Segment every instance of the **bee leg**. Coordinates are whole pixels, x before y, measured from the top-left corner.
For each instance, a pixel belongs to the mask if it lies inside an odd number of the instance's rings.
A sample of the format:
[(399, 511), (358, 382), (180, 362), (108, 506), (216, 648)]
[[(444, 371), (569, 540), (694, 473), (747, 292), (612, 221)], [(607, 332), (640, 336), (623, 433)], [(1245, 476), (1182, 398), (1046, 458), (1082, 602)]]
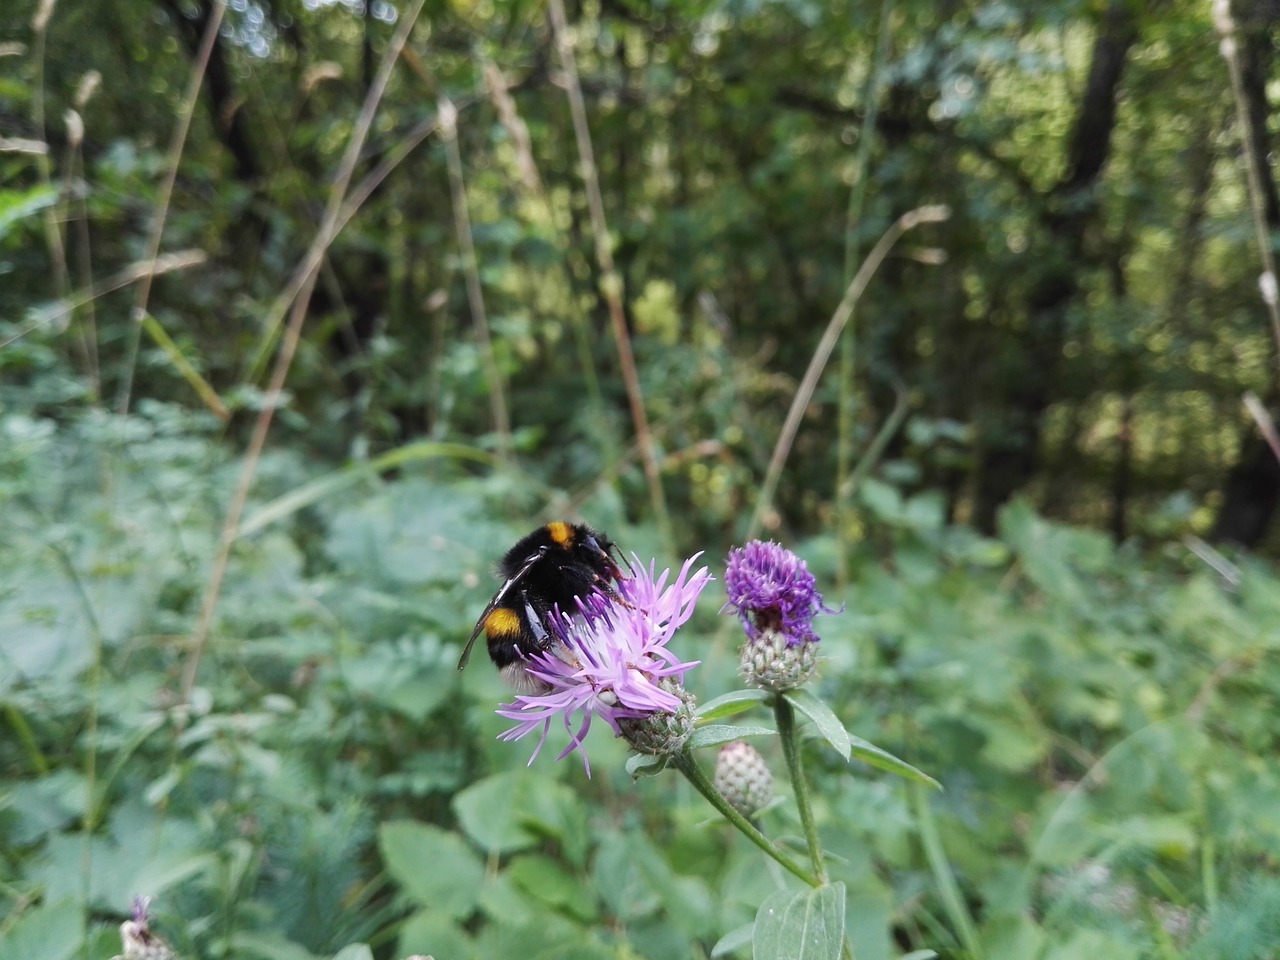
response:
[(565, 644), (549, 633), (537, 611), (529, 599), (526, 593), (522, 591), (521, 596), (524, 602), (526, 622), (530, 633), (533, 635), (538, 651), (550, 653), (568, 665), (577, 668), (581, 666), (579, 660)]

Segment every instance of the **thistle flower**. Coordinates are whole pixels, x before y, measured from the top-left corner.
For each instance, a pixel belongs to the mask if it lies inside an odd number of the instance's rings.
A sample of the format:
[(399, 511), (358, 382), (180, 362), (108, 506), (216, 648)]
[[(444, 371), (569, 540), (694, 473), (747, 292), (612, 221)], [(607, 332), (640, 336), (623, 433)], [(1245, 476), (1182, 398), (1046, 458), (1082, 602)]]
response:
[(537, 758), (555, 719), (563, 723), (570, 740), (557, 759), (580, 751), (588, 776), (591, 770), (583, 743), (595, 716), (643, 752), (673, 752), (681, 747), (693, 725), (687, 704), (690, 697), (682, 688), (683, 675), (698, 662), (683, 662), (666, 648), (674, 633), (690, 618), (699, 595), (712, 578), (706, 567), (690, 572), (700, 553), (686, 560), (676, 578), (668, 585), (669, 569), (655, 575), (656, 563), (645, 569), (637, 556), (634, 568), (639, 572), (620, 586), (621, 604), (599, 593), (580, 600), (578, 612), (558, 614), (553, 625), (557, 641), (546, 651), (528, 660), (527, 672), (546, 685), (546, 691), (517, 695), (512, 703), (501, 705), (498, 714), (517, 723), (499, 736), (500, 740), (517, 740), (540, 728), (542, 734), (529, 762)]
[(123, 952), (111, 960), (173, 960), (175, 955), (173, 949), (164, 938), (150, 930), (149, 897), (139, 895), (134, 898), (132, 919), (121, 924), (120, 930)]
[(734, 741), (722, 746), (717, 759), (713, 783), (716, 788), (733, 808), (748, 818), (753, 817), (773, 800), (773, 783), (772, 776), (761, 754), (752, 746), (744, 741)]
[(728, 601), (727, 608), (735, 609), (749, 637), (755, 640), (766, 631), (783, 634), (788, 646), (819, 641), (812, 629), (812, 618), (825, 610), (821, 594), (816, 590), (816, 581), (803, 560), (777, 543), (755, 540), (729, 552), (725, 578)]
[(813, 576), (802, 559), (779, 544), (757, 540), (730, 551), (726, 571), (727, 609), (736, 610), (748, 638), (741, 651), (740, 671), (748, 683), (774, 690), (792, 689), (808, 681), (816, 670), (818, 637), (812, 628), (813, 617), (822, 612), (834, 612), (825, 607)]

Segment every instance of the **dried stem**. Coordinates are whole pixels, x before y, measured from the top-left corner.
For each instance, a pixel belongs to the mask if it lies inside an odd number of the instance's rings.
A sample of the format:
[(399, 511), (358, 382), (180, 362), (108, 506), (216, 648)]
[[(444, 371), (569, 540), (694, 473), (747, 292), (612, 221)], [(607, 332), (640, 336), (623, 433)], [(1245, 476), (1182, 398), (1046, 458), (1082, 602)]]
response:
[[(274, 412), (274, 403), (268, 402), (258, 416), (221, 532), (219, 544), (203, 598), (199, 617), (181, 679), (181, 702), (187, 702), (194, 684), (200, 660), (207, 642), (231, 552)], [(338, 221), (348, 209), (344, 199), (361, 152), (397, 58), (419, 16), (425, 0), (416, 0), (404, 15), (385, 52), (357, 119), (330, 193), (317, 238), (327, 238), (320, 254), (336, 234)], [(299, 342), (310, 299), (317, 277), (321, 255), (317, 255), (304, 276), (293, 305), (267, 391), (268, 399), (274, 401), (280, 397)]]
[(1265, 406), (1255, 393), (1249, 391), (1244, 395), (1243, 402), (1275, 456), (1280, 460), (1280, 437)]
[(564, 74), (594, 238), (597, 263), (601, 272), (600, 288), (609, 310), (618, 356), (654, 513), (667, 541), (671, 542), (671, 530), (658, 464), (628, 332), (623, 303), (623, 281), (614, 264), (593, 148), (569, 30), (562, 0), (549, 0), (548, 9)]
[[(161, 183), (147, 248), (146, 259), (153, 262), (157, 259), (180, 162), (209, 60), (226, 10), (226, 0), (215, 0), (191, 73), (167, 156), (165, 177)], [(131, 326), (123, 376), (117, 396), (117, 411), (122, 414), (128, 411), (141, 336), (151, 289), (152, 272), (145, 272), (137, 289), (131, 312)]]
[(1280, 310), (1275, 263), (1264, 206), (1264, 197), (1259, 164), (1268, 162), (1266, 158), (1257, 157), (1254, 147), (1254, 131), (1247, 105), (1235, 24), (1231, 14), (1230, 0), (1214, 0), (1213, 7), (1214, 26), (1221, 37), (1220, 50), (1227, 65), (1234, 98), (1246, 168), (1246, 177), (1256, 241), (1263, 264), (1264, 272), (1261, 282), (1262, 298), (1268, 311), (1277, 348), (1277, 361), (1280, 362)]
[(457, 133), (457, 107), (442, 94), (438, 100), (438, 114), (446, 155), (456, 233), (463, 256), (463, 269), (470, 311), (477, 337), (481, 345), (489, 386), (490, 405), (494, 428), (498, 435), (498, 452), (500, 461), (504, 466), (510, 461), (512, 440), (504, 383), (497, 362), (487, 317), (468, 209), (466, 187)]
[(800, 421), (844, 327), (873, 275), (898, 239), (906, 232), (922, 224), (943, 221), (950, 215), (946, 206), (926, 206), (909, 211), (898, 218), (879, 240), (863, 262), (832, 317), (811, 359), (810, 363), (794, 397), (773, 452), (746, 538), (757, 536), (772, 505), (778, 481), (795, 439)]

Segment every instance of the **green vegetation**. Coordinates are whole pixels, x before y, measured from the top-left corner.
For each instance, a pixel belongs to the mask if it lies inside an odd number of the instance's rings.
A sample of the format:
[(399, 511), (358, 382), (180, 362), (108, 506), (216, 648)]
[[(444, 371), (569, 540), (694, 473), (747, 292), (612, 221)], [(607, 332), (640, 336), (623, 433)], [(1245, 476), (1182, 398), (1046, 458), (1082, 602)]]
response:
[[(1276, 343), (1256, 282), (1280, 214), (1269, 163), (1275, 33), (1262, 2), (1234, 2), (1234, 79), (1205, 3), (712, 2), (539, 4), (282, 0), (16, 0), (0, 14), (0, 958), (108, 960), (135, 893), (152, 896), (153, 925), (188, 959), (749, 957), (757, 916), (756, 956), (790, 956), (803, 929), (819, 955), (840, 955), (840, 931), (806, 922), (838, 915), (857, 960), (929, 956), (974, 960), (1263, 960), (1280, 944), (1279, 586), (1273, 550), (1280, 467), (1258, 428), (1280, 401)], [(796, 757), (769, 731), (752, 736), (784, 794), (755, 820), (766, 837), (828, 881), (810, 891), (723, 821), (673, 768), (648, 775), (601, 723), (590, 732), (591, 769), (503, 741), (505, 689), (480, 655), (459, 675), (458, 649), (494, 588), (492, 562), (536, 522), (583, 517), (661, 569), (700, 549), (717, 579), (672, 645), (701, 704), (737, 690), (741, 629), (721, 611), (726, 550), (757, 534), (783, 541), (806, 559), (836, 615), (819, 617), (821, 671), (786, 707), (731, 695), (709, 719), (750, 729), (799, 720)], [(807, 806), (784, 784), (788, 758), (804, 764)], [(884, 768), (937, 778), (940, 792)]]

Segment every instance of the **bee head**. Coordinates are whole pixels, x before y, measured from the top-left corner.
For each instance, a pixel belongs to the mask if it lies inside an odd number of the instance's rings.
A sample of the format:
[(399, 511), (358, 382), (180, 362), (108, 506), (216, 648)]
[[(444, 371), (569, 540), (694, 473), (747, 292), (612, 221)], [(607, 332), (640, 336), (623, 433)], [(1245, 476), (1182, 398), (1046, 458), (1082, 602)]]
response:
[(611, 579), (619, 582), (630, 579), (623, 571), (614, 555), (617, 548), (615, 543), (602, 533), (583, 527), (581, 531), (582, 535), (579, 540), (578, 548), (590, 566), (603, 575), (604, 579)]

